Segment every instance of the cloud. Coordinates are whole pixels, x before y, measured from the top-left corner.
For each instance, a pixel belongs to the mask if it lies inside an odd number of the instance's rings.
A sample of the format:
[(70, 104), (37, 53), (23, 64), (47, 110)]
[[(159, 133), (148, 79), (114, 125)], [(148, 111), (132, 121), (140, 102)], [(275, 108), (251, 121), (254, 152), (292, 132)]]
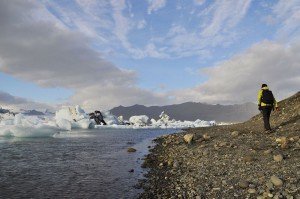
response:
[(8, 93), (1, 91), (0, 92), (0, 107), (8, 109), (18, 110), (22, 109), (31, 110), (29, 109), (41, 110), (43, 111), (47, 109), (53, 110), (53, 107), (49, 105), (32, 101), (28, 99), (23, 98), (14, 96)]
[(75, 94), (71, 99), (73, 103), (82, 104), (87, 110), (92, 110), (96, 107), (103, 109), (107, 108), (107, 104), (109, 104), (111, 108), (117, 106), (122, 105), (127, 106), (136, 104), (153, 105), (157, 105), (169, 103), (166, 99), (166, 94), (153, 93), (147, 90), (144, 90), (135, 86), (129, 87), (124, 86), (120, 85), (111, 85), (103, 87), (96, 85), (92, 85), (88, 87), (87, 86), (84, 90), (80, 90), (80, 94)]
[(144, 20), (142, 20), (137, 23), (137, 28), (140, 29), (144, 29), (147, 24), (148, 23)]
[(240, 1), (230, 0), (228, 1), (216, 1), (209, 9), (212, 13), (212, 17), (211, 21), (207, 24), (206, 24), (204, 29), (203, 29), (201, 34), (206, 37), (209, 37), (214, 36), (235, 26), (241, 21), (246, 14), (250, 6), (251, 0), (242, 0)]
[[(82, 0), (77, 0), (66, 5), (52, 1), (46, 1), (46, 5), (51, 8), (50, 11), (55, 10), (54, 15), (71, 30), (79, 31), (88, 37), (97, 42), (97, 47), (104, 51), (108, 52), (115, 51), (125, 56), (129, 56), (135, 59), (141, 59), (146, 57), (159, 58), (177, 58), (195, 56), (204, 57), (212, 52), (214, 47), (226, 47), (233, 43), (237, 38), (238, 32), (234, 32), (234, 29), (247, 13), (251, 1), (247, 0), (239, 1), (237, 4), (235, 0), (207, 2), (203, 0), (194, 0), (195, 5), (201, 5), (205, 3), (209, 6), (207, 9), (201, 7), (199, 20), (202, 21), (191, 28), (177, 22), (177, 16), (173, 17), (171, 21), (165, 20), (166, 28), (173, 24), (169, 31), (173, 31), (174, 26), (182, 26), (186, 31), (171, 35), (169, 34), (156, 35), (152, 33), (161, 32), (161, 30), (145, 30), (146, 26), (150, 29), (154, 28), (151, 21), (141, 20), (132, 13), (133, 8), (130, 2), (123, 0), (102, 0), (104, 1), (90, 0), (86, 1)], [(148, 12), (149, 14), (165, 7), (168, 1), (164, 0), (148, 0)], [(145, 41), (149, 40), (148, 44), (143, 42), (139, 43), (134, 40), (136, 33), (138, 38), (140, 33), (144, 35)], [(149, 53), (149, 46), (156, 45), (157, 49), (151, 49), (151, 53)], [(152, 43), (158, 36), (161, 42)], [(196, 7), (200, 10), (200, 6), (192, 6), (195, 13)], [(137, 33), (132, 31), (137, 29), (142, 30)], [(177, 2), (177, 6), (182, 5)], [(148, 15), (147, 19), (152, 17)], [(169, 20), (169, 17), (164, 18)]]
[(194, 2), (195, 4), (200, 6), (204, 4), (206, 0), (194, 0)]
[(296, 0), (287, 1), (281, 0), (273, 7), (273, 13), (278, 22), (280, 22), (280, 26), (281, 26), (277, 33), (277, 37), (282, 40), (290, 40), (290, 41), (296, 38), (299, 39), (300, 31), (300, 22), (299, 24), (300, 18), (300, 2)]
[(149, 5), (148, 10), (148, 14), (150, 14), (154, 11), (156, 11), (164, 7), (165, 7), (166, 3), (167, 0), (148, 0)]
[[(148, 96), (149, 99), (160, 101), (164, 100), (160, 96), (135, 87), (136, 79), (136, 74), (132, 71), (124, 70), (119, 68), (102, 58), (101, 54), (90, 47), (90, 39), (79, 32), (59, 28), (51, 21), (36, 21), (31, 16), (36, 10), (44, 7), (36, 2), (28, 1), (13, 2), (7, 1), (0, 1), (0, 8), (0, 71), (22, 79), (30, 81), (44, 87), (62, 87), (74, 90), (75, 94), (72, 98), (77, 103), (88, 104), (84, 102), (93, 100), (93, 108), (104, 107), (109, 108), (116, 104), (116, 100), (120, 104), (147, 103), (144, 96)], [(117, 90), (124, 90), (123, 96), (119, 95), (114, 96)], [(116, 18), (121, 17), (116, 14)], [(135, 93), (134, 97), (130, 94)]]
[(223, 103), (228, 104), (252, 101), (256, 102), (256, 94), (262, 83), (267, 83), (278, 99), (282, 99), (291, 95), (298, 91), (299, 91), (300, 79), (300, 56), (300, 43), (295, 44), (292, 46), (286, 46), (279, 43), (268, 41), (264, 41), (254, 45), (246, 51), (237, 55), (226, 61), (220, 63), (212, 67), (208, 67), (202, 70), (208, 76), (208, 80), (204, 83), (198, 86), (193, 88), (175, 91), (172, 94), (178, 102), (189, 101), (198, 101), (214, 103)]
[[(251, 0), (245, 0), (239, 1), (229, 0), (227, 1), (218, 1), (210, 2), (206, 8), (202, 8), (197, 11), (198, 15), (192, 17), (197, 18), (202, 22), (195, 25), (192, 29), (184, 24), (174, 22), (166, 35), (152, 39), (155, 43), (156, 46), (164, 46), (162, 53), (166, 54), (170, 58), (178, 58), (196, 56), (200, 57), (200, 59), (209, 59), (215, 48), (222, 48), (227, 47), (237, 41), (242, 33), (238, 32), (236, 28), (246, 15), (250, 7)], [(193, 1), (198, 5), (206, 1)]]

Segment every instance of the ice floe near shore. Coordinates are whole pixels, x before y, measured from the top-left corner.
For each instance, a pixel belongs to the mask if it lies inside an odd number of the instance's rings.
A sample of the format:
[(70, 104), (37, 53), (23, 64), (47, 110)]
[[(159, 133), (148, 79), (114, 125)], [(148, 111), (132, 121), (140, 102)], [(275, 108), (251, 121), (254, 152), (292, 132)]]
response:
[(28, 116), (26, 117), (22, 114), (18, 114), (14, 116), (7, 116), (2, 119), (0, 123), (0, 136), (11, 137), (9, 136), (16, 137), (50, 137), (54, 135), (54, 134), (64, 130), (64, 129), (59, 128), (54, 121), (38, 118), (40, 117), (32, 116)]
[(12, 115), (14, 114), (2, 114), (0, 118), (0, 136), (27, 137), (50, 137), (60, 132), (64, 131), (69, 132), (73, 130), (80, 129), (107, 128), (124, 128), (128, 129), (161, 128), (182, 128), (203, 127), (215, 125), (217, 124), (213, 121), (205, 121), (201, 120), (191, 121), (179, 121), (172, 119), (164, 112), (161, 113), (158, 120), (153, 119), (149, 120), (149, 117), (145, 115), (133, 116), (129, 118), (129, 121), (124, 120), (122, 116), (117, 117), (111, 114), (109, 111), (103, 112), (103, 119), (108, 125), (96, 125), (96, 122), (78, 105), (74, 107), (70, 106), (62, 107), (60, 110), (56, 111), (55, 116), (43, 115), (45, 116), (31, 116), (20, 114)]
[(78, 106), (72, 107), (64, 107), (56, 112), (55, 117), (56, 124), (61, 128), (66, 130), (77, 129), (86, 129), (93, 128), (94, 124), (89, 118), (89, 117), (81, 107), (77, 105)]
[(133, 116), (129, 118), (129, 123), (130, 123), (135, 126), (147, 126), (149, 118), (149, 117), (145, 115), (142, 115), (138, 116)]

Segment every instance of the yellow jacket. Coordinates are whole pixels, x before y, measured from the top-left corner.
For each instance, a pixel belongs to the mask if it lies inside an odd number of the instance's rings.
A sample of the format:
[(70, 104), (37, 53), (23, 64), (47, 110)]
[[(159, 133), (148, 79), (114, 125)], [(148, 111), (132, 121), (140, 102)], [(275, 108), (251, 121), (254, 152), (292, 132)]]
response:
[[(258, 101), (258, 106), (272, 106), (268, 104), (266, 104), (262, 102), (261, 101), (263, 90), (269, 90), (269, 88), (267, 87), (263, 87), (258, 93), (258, 99), (257, 97)], [(277, 102), (274, 97), (274, 100), (273, 107), (278, 107)]]

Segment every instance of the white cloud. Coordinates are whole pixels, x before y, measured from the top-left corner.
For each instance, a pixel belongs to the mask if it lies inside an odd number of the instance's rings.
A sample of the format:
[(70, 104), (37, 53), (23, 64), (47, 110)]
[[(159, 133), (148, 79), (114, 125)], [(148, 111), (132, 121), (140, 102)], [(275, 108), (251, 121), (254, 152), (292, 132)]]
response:
[(194, 2), (195, 4), (200, 6), (204, 4), (206, 1), (207, 0), (194, 0)]
[(300, 1), (296, 0), (284, 1), (286, 0), (280, 0), (273, 8), (273, 12), (275, 16), (275, 18), (279, 21), (281, 26), (277, 33), (277, 37), (282, 40), (288, 40), (290, 41), (294, 39), (298, 39), (300, 34), (300, 22), (299, 24), (300, 18)]
[(149, 5), (148, 10), (148, 14), (150, 14), (154, 11), (156, 11), (163, 8), (164, 7), (165, 7), (167, 0), (148, 0)]
[(81, 90), (77, 93), (71, 98), (73, 103), (82, 104), (87, 110), (93, 110), (95, 107), (103, 109), (107, 108), (107, 105), (110, 105), (110, 108), (121, 105), (127, 106), (136, 104), (153, 105), (165, 104), (169, 102), (166, 99), (166, 94), (153, 93), (147, 90), (144, 90), (135, 86), (130, 87), (121, 85), (108, 85), (104, 86), (98, 85), (91, 85)]
[[(63, 23), (66, 28), (73, 30), (79, 31), (91, 38), (98, 41), (103, 43), (107, 42), (106, 35), (103, 31), (109, 29), (112, 25), (111, 21), (105, 16), (109, 11), (109, 2), (105, 1), (98, 1), (90, 0), (86, 1), (78, 0), (75, 2), (80, 9), (75, 11), (70, 7), (66, 6), (62, 6), (58, 3), (53, 1), (45, 1), (45, 4), (57, 13), (58, 18), (54, 15), (51, 16), (59, 21)], [(46, 9), (43, 13), (47, 13)], [(39, 10), (35, 10), (36, 13)]]
[(211, 21), (207, 24), (205, 26), (201, 34), (206, 37), (209, 37), (214, 36), (220, 33), (236, 26), (243, 18), (246, 14), (250, 6), (251, 0), (243, 0), (237, 1), (233, 0), (229, 0), (227, 1), (216, 1), (208, 10), (211, 12), (213, 12)]
[[(177, 58), (195, 56), (199, 56), (202, 60), (210, 58), (214, 48), (227, 47), (239, 39), (239, 38), (242, 33), (236, 31), (237, 26), (247, 13), (251, 4), (251, 0), (243, 0), (239, 1), (231, 0), (226, 1), (215, 1), (209, 4), (207, 8), (203, 8), (200, 12), (199, 19), (202, 23), (192, 29), (191, 29), (182, 24), (174, 23), (171, 27), (166, 35), (153, 39), (153, 40), (157, 46), (165, 46), (162, 52), (172, 58)], [(194, 3), (205, 3), (205, 1), (197, 1)]]
[[(208, 48), (220, 46), (227, 46), (236, 40), (236, 33), (232, 29), (236, 26), (246, 13), (250, 4), (250, 0), (236, 2), (232, 0), (228, 1), (216, 1), (209, 4), (209, 8), (204, 9), (200, 24), (192, 30), (188, 29), (183, 32), (171, 35), (169, 34), (160, 36), (154, 35), (150, 37), (161, 37), (161, 42), (157, 42), (153, 44), (160, 47), (163, 46), (163, 50), (158, 50), (152, 49), (149, 54), (149, 48), (153, 43), (151, 38), (149, 43), (142, 46), (136, 45), (134, 41), (130, 40), (129, 37), (135, 34), (132, 30), (139, 29), (144, 29), (147, 24), (146, 20), (135, 19), (132, 14), (132, 4), (123, 0), (102, 0), (104, 1), (90, 0), (86, 1), (82, 0), (77, 0), (76, 2), (80, 9), (78, 10), (71, 9), (71, 6), (64, 6), (58, 3), (51, 1), (47, 1), (47, 5), (54, 9), (59, 16), (59, 19), (68, 27), (74, 28), (92, 39), (97, 41), (97, 44), (102, 51), (123, 50), (122, 48), (126, 49), (127, 56), (137, 59), (141, 59), (147, 57), (162, 58), (169, 57), (171, 58), (186, 57), (197, 55), (203, 56), (209, 54), (208, 50), (203, 48)], [(151, 13), (166, 6), (166, 0), (148, 0), (148, 12)], [(203, 0), (196, 0), (193, 2), (199, 5), (206, 2)], [(183, 24), (174, 24), (174, 26), (181, 26), (185, 29)], [(148, 27), (151, 28), (151, 23)]]
[(142, 20), (137, 23), (137, 28), (140, 29), (144, 29), (147, 24), (148, 23), (144, 20)]
[(33, 109), (37, 110), (44, 111), (47, 109), (49, 110), (53, 110), (53, 106), (46, 104), (35, 102), (31, 100), (19, 97), (14, 96), (8, 93), (1, 91), (0, 92), (0, 107), (3, 108), (8, 109), (12, 109), (16, 111), (21, 110), (19, 109), (24, 109), (28, 110)]
[(282, 99), (291, 95), (298, 91), (299, 91), (300, 79), (300, 43), (290, 46), (286, 46), (279, 43), (268, 41), (264, 41), (254, 45), (245, 52), (237, 55), (228, 60), (218, 64), (216, 66), (206, 68), (202, 71), (208, 75), (208, 81), (196, 87), (173, 92), (172, 94), (178, 102), (189, 101), (198, 101), (214, 103), (236, 103), (252, 101), (255, 102), (258, 89), (260, 89), (261, 83), (267, 83), (278, 99)]
[[(0, 1), (0, 61), (1, 59), (0, 71), (29, 81), (34, 82), (43, 87), (62, 87), (71, 89), (75, 91), (75, 96), (72, 96), (73, 102), (86, 104), (85, 101), (93, 101), (94, 108), (103, 107), (108, 108), (116, 104), (116, 100), (120, 104), (147, 103), (145, 96), (150, 99), (160, 102), (164, 99), (157, 95), (141, 89), (135, 88), (136, 76), (135, 72), (120, 69), (111, 63), (103, 59), (100, 54), (90, 47), (90, 40), (82, 34), (65, 29), (60, 29), (51, 21), (38, 22), (31, 19), (26, 20), (28, 16), (38, 8), (35, 3), (31, 1), (21, 2)], [(116, 94), (122, 92), (122, 96)], [(116, 13), (117, 17), (123, 18)]]

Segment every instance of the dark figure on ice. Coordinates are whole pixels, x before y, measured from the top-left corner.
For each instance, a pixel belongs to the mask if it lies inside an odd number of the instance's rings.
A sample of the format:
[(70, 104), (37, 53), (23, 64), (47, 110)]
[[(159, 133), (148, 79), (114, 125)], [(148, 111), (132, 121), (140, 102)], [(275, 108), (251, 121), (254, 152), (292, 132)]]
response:
[(262, 84), (261, 90), (258, 93), (258, 108), (261, 112), (263, 115), (264, 127), (266, 132), (271, 132), (271, 128), (269, 120), (270, 120), (271, 111), (275, 109), (278, 110), (278, 106), (276, 101), (273, 95), (272, 91), (270, 91), (267, 85), (268, 84)]
[(103, 116), (100, 111), (95, 111), (95, 113), (91, 113), (89, 114), (90, 118), (90, 119), (94, 119), (96, 124), (99, 125), (102, 123), (103, 125), (107, 125), (103, 118)]
[(99, 111), (95, 111), (95, 115), (96, 117), (99, 121), (101, 123), (104, 125), (107, 125), (103, 118), (103, 116), (101, 112)]

